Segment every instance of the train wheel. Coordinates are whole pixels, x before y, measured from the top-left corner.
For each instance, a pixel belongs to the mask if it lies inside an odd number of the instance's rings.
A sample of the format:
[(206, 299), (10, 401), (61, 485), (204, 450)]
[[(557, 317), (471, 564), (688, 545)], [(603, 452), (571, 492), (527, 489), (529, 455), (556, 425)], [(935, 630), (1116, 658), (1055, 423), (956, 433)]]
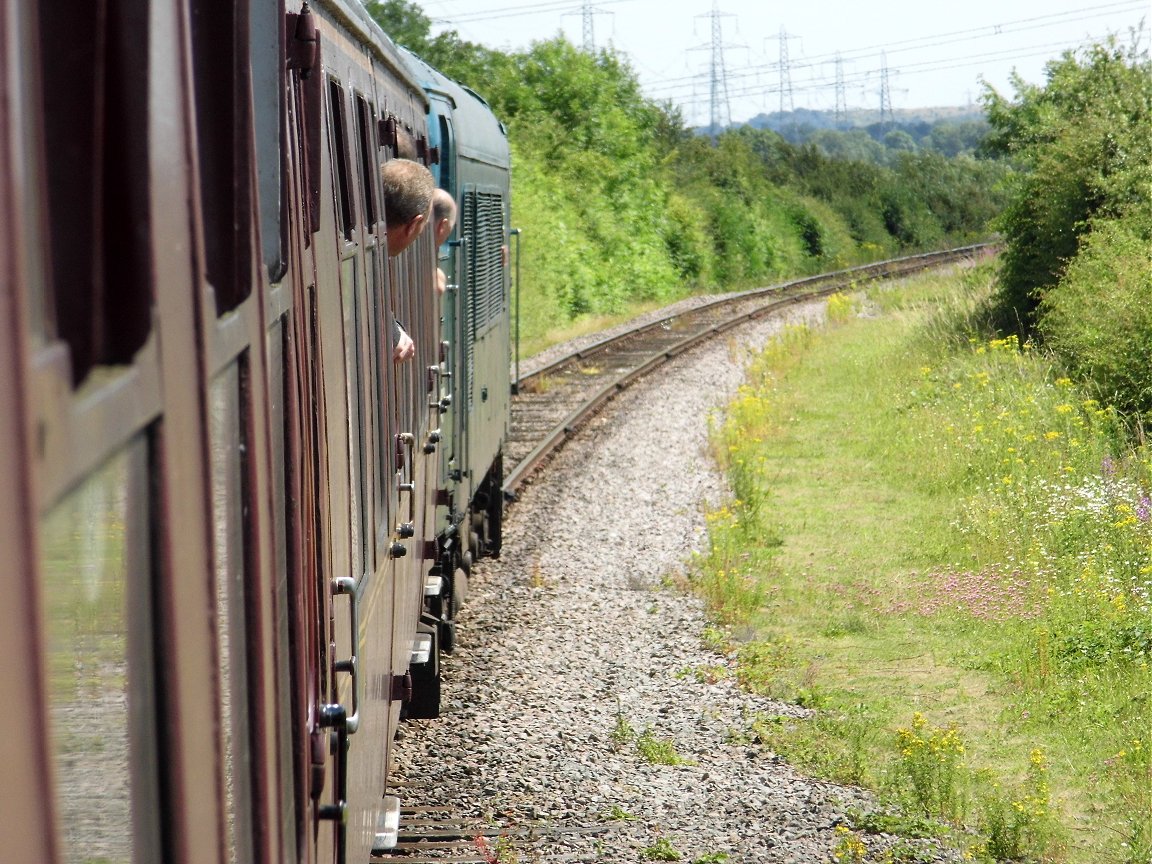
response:
[(439, 627), (439, 646), (441, 651), (447, 655), (451, 655), (455, 651), (456, 637), (456, 626), (454, 621), (450, 620), (445, 620), (440, 622)]

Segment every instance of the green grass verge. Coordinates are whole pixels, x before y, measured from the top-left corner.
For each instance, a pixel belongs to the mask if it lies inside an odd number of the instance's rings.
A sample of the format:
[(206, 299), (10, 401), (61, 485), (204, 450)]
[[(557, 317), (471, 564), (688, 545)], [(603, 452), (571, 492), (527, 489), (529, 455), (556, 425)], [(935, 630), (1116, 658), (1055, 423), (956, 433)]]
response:
[(973, 326), (995, 273), (989, 265), (967, 273), (872, 288), (863, 299), (832, 298), (827, 330), (794, 329), (749, 363), (747, 384), (714, 427), (715, 454), (729, 474), (735, 499), (710, 516), (711, 551), (700, 559), (695, 583), (740, 649), (740, 681), (748, 688), (816, 709), (811, 720), (754, 717), (742, 733), (823, 777), (876, 788), (893, 807), (883, 826), (863, 817), (857, 829), (945, 834), (973, 859), (1145, 863), (1152, 857), (1152, 674), (1152, 503), (1148, 499), (1149, 454), (1128, 448), (1114, 413), (1085, 398), (1037, 350), (984, 336)]

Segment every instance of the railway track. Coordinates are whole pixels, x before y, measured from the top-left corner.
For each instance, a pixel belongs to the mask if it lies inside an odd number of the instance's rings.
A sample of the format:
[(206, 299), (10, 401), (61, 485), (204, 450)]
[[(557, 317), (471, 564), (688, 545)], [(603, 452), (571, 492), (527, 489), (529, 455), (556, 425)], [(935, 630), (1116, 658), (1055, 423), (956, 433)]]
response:
[[(704, 681), (680, 680), (680, 670), (700, 667), (697, 640), (677, 638), (695, 605), (649, 593), (672, 562), (682, 558), (698, 495), (688, 448), (656, 454), (619, 429), (603, 437), (608, 463), (630, 460), (630, 481), (609, 484), (607, 472), (583, 466), (580, 480), (605, 491), (583, 529), (593, 536), (643, 537), (646, 542), (613, 544), (609, 565), (594, 544), (571, 543), (565, 494), (557, 511), (544, 506), (506, 536), (505, 552), (475, 585), (474, 617), (462, 635), (463, 656), (446, 684), (457, 692), (447, 716), (413, 732), (412, 742), (399, 748), (391, 793), (399, 799), (399, 829), (393, 849), (371, 857), (372, 862), (491, 864), (498, 861), (624, 861), (665, 839), (691, 851), (688, 861), (718, 850), (789, 848), (797, 860), (824, 860), (840, 805), (836, 796), (789, 775), (753, 748), (732, 747), (728, 737), (752, 705)], [(664, 362), (740, 324), (869, 280), (890, 278), (973, 256), (980, 246), (889, 262), (739, 295), (602, 340), (521, 378), (513, 406), (512, 443), (506, 445), (506, 489), (517, 489), (603, 402)], [(612, 742), (613, 723), (626, 717), (682, 731), (687, 763), (674, 769), (635, 773), (636, 755)], [(655, 418), (672, 411), (698, 431), (704, 403), (699, 379), (678, 386), (681, 373), (669, 371), (670, 387), (653, 384), (654, 401), (636, 406), (640, 421), (620, 427), (650, 429)], [(734, 384), (741, 372), (718, 358), (724, 373), (706, 379)], [(672, 465), (669, 474), (685, 482), (664, 483), (655, 468)], [(716, 812), (724, 812), (724, 829), (712, 830)], [(644, 535), (650, 531), (672, 539), (667, 545)], [(732, 860), (779, 860), (735, 855)], [(601, 820), (607, 814), (630, 821)]]
[[(398, 841), (393, 849), (373, 854), (369, 860), (375, 864), (402, 862), (406, 864), (488, 864), (500, 860), (527, 860), (518, 857), (529, 855), (543, 843), (578, 835), (600, 835), (619, 829), (621, 822), (600, 822), (593, 824), (571, 824), (540, 820), (510, 822), (502, 825), (465, 816), (457, 811), (431, 806), (402, 810)], [(513, 852), (518, 858), (508, 858)]]
[(732, 295), (685, 312), (641, 326), (573, 352), (521, 378), (514, 385), (509, 436), (505, 444), (504, 465), (509, 466), (504, 477), (504, 495), (511, 500), (531, 475), (608, 401), (638, 379), (686, 351), (741, 324), (776, 312), (786, 307), (856, 287), (862, 283), (906, 275), (972, 258), (990, 249), (988, 243), (874, 263)]

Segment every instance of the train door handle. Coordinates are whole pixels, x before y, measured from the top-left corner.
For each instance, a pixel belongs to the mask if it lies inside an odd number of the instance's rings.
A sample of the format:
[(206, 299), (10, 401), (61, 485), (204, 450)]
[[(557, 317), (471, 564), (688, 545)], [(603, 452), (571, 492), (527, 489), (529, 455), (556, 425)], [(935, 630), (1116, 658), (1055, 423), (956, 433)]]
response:
[(444, 377), (451, 378), (451, 342), (447, 340), (442, 340), (439, 344), (439, 361), (442, 368)]
[(403, 432), (396, 435), (396, 459), (397, 487), (399, 492), (412, 493), (415, 489), (413, 468), (415, 439), (413, 433)]
[(428, 376), (428, 386), (427, 390), (430, 397), (428, 404), (429, 409), (437, 415), (443, 412), (443, 370), (439, 365), (427, 366)]
[(334, 822), (336, 838), (336, 864), (347, 864), (347, 819), (348, 815), (347, 786), (348, 720), (345, 707), (338, 703), (321, 705), (318, 724), (321, 728), (334, 729), (336, 734), (337, 778), (334, 803), (321, 806), (317, 812), (317, 818)]
[(351, 674), (352, 700), (352, 714), (345, 716), (344, 726), (348, 735), (354, 734), (358, 730), (359, 718), (359, 675), (358, 668), (359, 622), (358, 600), (355, 580), (350, 577), (340, 577), (333, 580), (332, 589), (334, 595), (347, 595), (349, 599), (350, 625), (351, 629), (351, 656), (346, 660), (334, 660), (333, 667), (336, 672), (345, 672)]
[[(408, 521), (414, 523), (416, 516), (415, 473), (415, 436), (408, 432), (397, 433), (396, 444), (398, 460), (402, 467), (401, 472), (398, 476), (398, 491), (402, 493), (408, 492)], [(396, 551), (397, 543), (393, 543), (391, 554), (394, 557), (401, 557), (404, 553)], [(407, 468), (407, 481), (404, 477), (403, 468)]]

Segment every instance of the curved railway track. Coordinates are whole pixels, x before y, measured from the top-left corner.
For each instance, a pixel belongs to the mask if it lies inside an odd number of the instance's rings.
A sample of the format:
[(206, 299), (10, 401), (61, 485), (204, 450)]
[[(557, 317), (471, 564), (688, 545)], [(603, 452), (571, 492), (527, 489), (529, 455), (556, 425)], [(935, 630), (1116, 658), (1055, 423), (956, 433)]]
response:
[(731, 295), (691, 310), (638, 327), (570, 353), (515, 381), (511, 410), (511, 426), (504, 450), (504, 496), (511, 500), (532, 474), (609, 400), (638, 379), (686, 351), (737, 326), (775, 312), (787, 306), (818, 298), (867, 282), (905, 275), (972, 258), (991, 249), (990, 243), (970, 246), (879, 262)]
[[(642, 325), (576, 350), (519, 379), (513, 399), (511, 431), (505, 445), (505, 463), (514, 466), (505, 476), (505, 495), (514, 495), (541, 465), (607, 401), (644, 375), (695, 346), (748, 321), (770, 315), (792, 305), (852, 288), (863, 282), (896, 277), (974, 257), (988, 247), (976, 246), (893, 260), (729, 296), (685, 312)], [(397, 845), (391, 850), (374, 854), (370, 861), (412, 864), (489, 864), (501, 860), (536, 860), (544, 847), (552, 849), (588, 836), (607, 839), (627, 826), (611, 820), (541, 817), (534, 807), (498, 809), (479, 815), (441, 804), (438, 784), (419, 777), (392, 788), (407, 805), (401, 810)]]

